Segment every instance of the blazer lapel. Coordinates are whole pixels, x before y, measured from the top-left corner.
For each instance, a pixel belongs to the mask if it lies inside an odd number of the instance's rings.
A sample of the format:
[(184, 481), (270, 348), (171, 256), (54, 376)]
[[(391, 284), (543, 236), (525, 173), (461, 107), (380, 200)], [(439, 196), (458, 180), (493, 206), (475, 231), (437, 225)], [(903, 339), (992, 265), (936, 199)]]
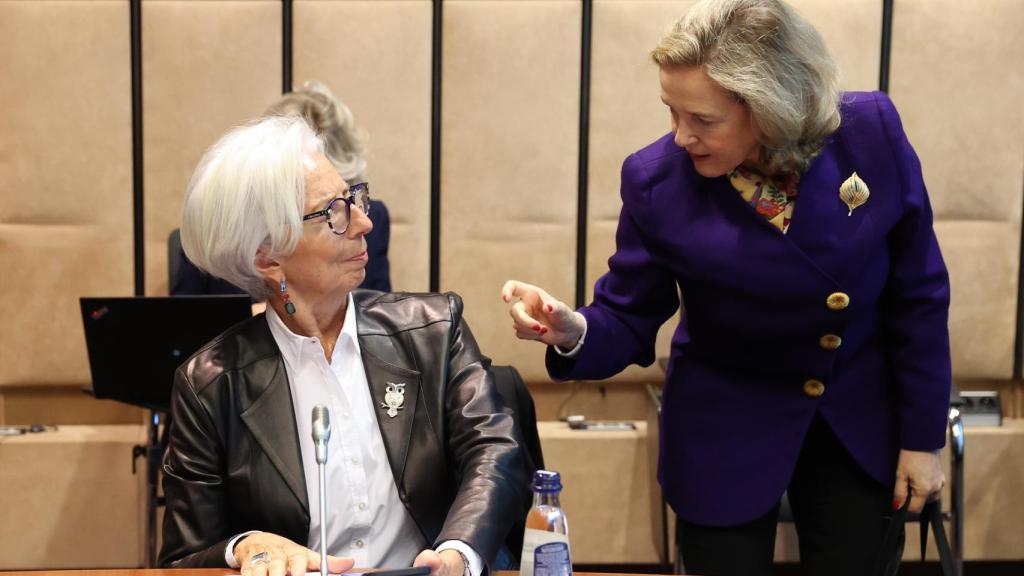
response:
[[(256, 389), (252, 395), (241, 400), (241, 418), (269, 459), (273, 464), (308, 516), (309, 508), (293, 405), (283, 359), (279, 355), (265, 361), (274, 365), (268, 370), (271, 374), (261, 390)], [(256, 387), (263, 383), (249, 382)]]
[[(414, 421), (419, 402), (421, 373), (384, 361), (377, 352), (386, 352), (393, 347), (392, 336), (378, 336), (368, 337), (360, 334), (359, 339), (363, 362), (378, 424), (396, 483), (401, 486), (407, 459)], [(399, 405), (396, 394), (400, 394), (401, 400)]]
[(752, 207), (730, 184), (727, 177), (721, 177), (715, 180), (714, 196), (721, 199), (723, 209), (752, 224), (760, 231), (759, 236), (764, 243), (763, 250), (775, 249), (783, 251), (771, 261), (783, 261), (785, 251), (797, 256), (836, 285), (840, 285), (841, 257), (837, 268), (836, 256), (845, 254), (841, 242), (856, 232), (849, 227), (857, 221), (847, 221), (845, 210), (835, 191), (830, 195), (828, 189), (836, 179), (839, 169), (834, 155), (828, 148), (812, 164), (799, 183), (799, 191), (791, 223), (785, 234)]

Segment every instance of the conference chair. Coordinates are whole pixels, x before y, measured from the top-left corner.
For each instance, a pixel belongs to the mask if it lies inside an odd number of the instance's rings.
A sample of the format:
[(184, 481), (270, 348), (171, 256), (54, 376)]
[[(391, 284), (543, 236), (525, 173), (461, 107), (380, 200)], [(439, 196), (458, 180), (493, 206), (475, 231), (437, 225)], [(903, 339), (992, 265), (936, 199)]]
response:
[[(524, 440), (531, 477), (533, 472), (544, 467), (543, 457), (537, 425), (537, 420), (534, 402), (518, 371), (513, 366), (492, 365), (491, 369), (499, 392), (507, 408), (511, 410), (515, 424), (521, 432)], [(525, 522), (526, 510), (524, 510), (521, 520), (511, 528), (505, 542), (511, 556), (509, 566), (499, 566), (504, 569), (518, 569), (522, 547)]]

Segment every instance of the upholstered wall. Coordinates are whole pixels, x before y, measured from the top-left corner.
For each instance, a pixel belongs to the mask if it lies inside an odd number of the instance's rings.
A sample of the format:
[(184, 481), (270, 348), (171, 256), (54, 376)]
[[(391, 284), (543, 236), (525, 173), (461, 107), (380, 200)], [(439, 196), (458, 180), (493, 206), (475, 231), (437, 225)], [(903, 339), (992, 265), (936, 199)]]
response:
[(983, 10), (978, 4), (953, 0), (899, 0), (896, 5), (892, 60), (892, 97), (902, 113), (905, 128), (921, 159), (937, 221), (936, 230), (951, 274), (952, 296), (950, 323), (955, 374), (964, 379), (1008, 379), (1013, 371), (1020, 257), (1022, 198), (1024, 174), (1024, 39), (1017, 31), (1024, 29), (1024, 5), (1017, 0), (989, 0)]
[[(515, 364), (537, 388), (546, 383), (540, 347), (515, 340), (497, 290), (507, 277), (532, 281), (573, 303), (580, 274), (589, 293), (611, 253), (618, 210), (618, 171), (624, 156), (668, 130), (649, 50), (661, 30), (692, 1), (573, 0), (297, 0), (291, 3), (291, 35), (281, 29), (286, 5), (277, 0), (141, 1), (141, 128), (143, 218), (133, 223), (132, 120), (129, 1), (0, 1), (0, 189), (0, 265), (4, 271), (0, 344), (0, 419), (17, 420), (14, 408), (42, 419), (61, 402), (37, 390), (63, 390), (68, 398), (89, 377), (76, 299), (83, 295), (128, 295), (138, 275), (147, 295), (166, 294), (166, 237), (178, 222), (184, 187), (202, 151), (227, 129), (257, 115), (280, 93), (287, 54), (295, 86), (310, 78), (324, 81), (349, 103), (369, 136), (369, 172), (374, 194), (388, 202), (393, 222), (390, 254), (394, 286), (402, 290), (453, 289), (465, 297), (468, 317), (483, 348), (497, 362)], [(894, 0), (890, 89), (921, 157), (937, 217), (937, 228), (953, 279), (952, 340), (958, 377), (1007, 380), (1014, 374), (1024, 154), (1021, 67), (1024, 45), (1018, 34), (1024, 15), (1017, 0), (990, 0), (983, 9), (961, 0)], [(883, 32), (881, 0), (794, 0), (793, 5), (818, 26), (843, 69), (846, 89), (877, 88)], [(618, 382), (658, 381), (659, 370), (629, 369)], [(54, 419), (83, 418), (91, 405), (76, 398), (75, 410), (53, 410)], [(581, 78), (589, 71), (589, 113), (581, 124)], [(581, 159), (585, 169), (585, 210), (579, 199)], [(577, 248), (577, 218), (586, 224), (581, 253)], [(664, 328), (660, 350), (665, 351), (674, 320)], [(146, 264), (134, 271), (133, 256), (138, 247)], [(432, 253), (431, 216), (439, 223)], [(434, 69), (435, 16), (439, 56)], [(17, 398), (38, 398), (33, 408)], [(432, 264), (439, 274), (431, 287)]]
[(83, 295), (129, 295), (132, 290), (131, 131), (128, 5), (124, 2), (18, 2), (0, 2), (0, 268), (3, 279), (0, 289), (0, 386), (78, 384), (86, 377), (88, 369), (77, 299)]

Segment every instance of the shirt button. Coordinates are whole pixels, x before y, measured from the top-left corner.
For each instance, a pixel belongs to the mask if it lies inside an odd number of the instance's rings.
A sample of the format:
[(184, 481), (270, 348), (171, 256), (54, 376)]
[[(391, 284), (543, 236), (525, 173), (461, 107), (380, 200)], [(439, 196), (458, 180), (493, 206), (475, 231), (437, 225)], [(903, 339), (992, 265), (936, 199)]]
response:
[(360, 502), (358, 505), (359, 510), (366, 510), (367, 506), (367, 503), (365, 502)]
[(849, 306), (850, 300), (849, 295), (843, 292), (834, 292), (827, 297), (826, 304), (829, 309), (835, 311), (839, 311), (843, 310)]
[(825, 391), (825, 386), (822, 381), (815, 379), (809, 379), (803, 383), (803, 391), (807, 396), (816, 398), (822, 396)]
[(826, 350), (836, 350), (841, 346), (842, 340), (840, 336), (833, 334), (824, 334), (819, 340), (820, 347)]
[(351, 463), (354, 464), (354, 465), (359, 463), (359, 459), (356, 457), (351, 457), (350, 460)]
[(365, 543), (362, 539), (357, 539), (355, 542), (355, 547), (360, 549), (364, 547)]

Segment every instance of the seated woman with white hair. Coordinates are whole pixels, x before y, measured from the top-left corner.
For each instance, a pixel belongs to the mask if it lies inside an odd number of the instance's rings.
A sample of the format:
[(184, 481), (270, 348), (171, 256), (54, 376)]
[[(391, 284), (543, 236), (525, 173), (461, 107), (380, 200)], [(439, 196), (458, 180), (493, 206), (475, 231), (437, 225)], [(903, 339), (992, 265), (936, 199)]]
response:
[[(187, 256), (202, 269), (247, 290), (255, 299), (268, 301), (267, 311), (235, 326), (201, 349), (177, 370), (172, 397), (173, 424), (164, 464), (165, 514), (160, 565), (175, 567), (232, 567), (247, 576), (302, 574), (320, 567), (320, 526), (324, 521), (331, 573), (362, 567), (428, 565), (433, 576), (478, 575), (495, 561), (510, 526), (529, 509), (528, 469), (520, 435), (496, 390), (489, 366), (462, 317), (462, 300), (455, 294), (397, 294), (355, 289), (363, 280), (367, 258), (365, 236), (371, 229), (368, 185), (349, 186), (323, 154), (323, 145), (301, 117), (270, 117), (228, 133), (205, 154), (191, 179), (183, 213), (182, 242)], [(332, 426), (326, 469), (327, 514), (320, 516), (310, 413), (317, 404), (329, 408)]]

